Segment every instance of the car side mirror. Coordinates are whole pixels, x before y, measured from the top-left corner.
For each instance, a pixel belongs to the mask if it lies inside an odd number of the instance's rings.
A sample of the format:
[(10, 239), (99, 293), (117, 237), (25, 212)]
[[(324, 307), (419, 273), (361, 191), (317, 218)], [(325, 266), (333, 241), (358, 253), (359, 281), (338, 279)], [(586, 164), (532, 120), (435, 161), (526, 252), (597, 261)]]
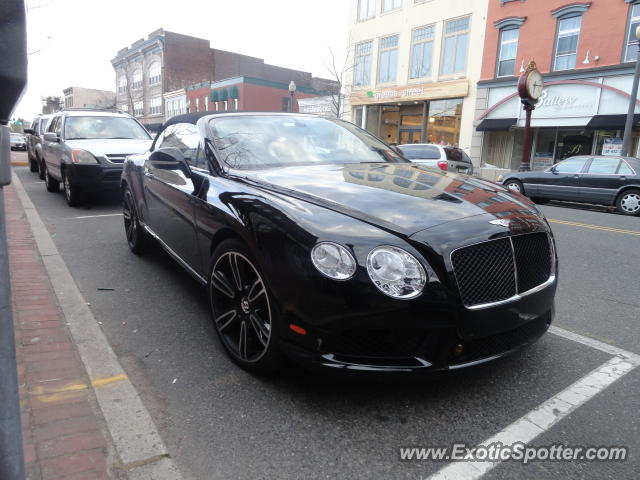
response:
[(149, 161), (154, 168), (162, 170), (180, 170), (186, 177), (191, 178), (191, 171), (181, 151), (176, 148), (169, 147), (167, 148), (162, 148), (151, 153), (149, 157)]
[(48, 132), (44, 134), (44, 140), (48, 142), (60, 143), (59, 142), (59, 138), (55, 133), (51, 132)]
[(25, 134), (29, 134), (34, 135), (35, 133), (34, 129), (26, 128), (24, 129), (23, 130)]

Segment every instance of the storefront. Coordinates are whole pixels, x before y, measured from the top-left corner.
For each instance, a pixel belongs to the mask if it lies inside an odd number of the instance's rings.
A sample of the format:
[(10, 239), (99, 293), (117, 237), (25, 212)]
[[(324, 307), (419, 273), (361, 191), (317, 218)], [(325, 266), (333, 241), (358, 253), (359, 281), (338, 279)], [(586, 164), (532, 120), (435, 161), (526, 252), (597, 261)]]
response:
[[(533, 143), (529, 154), (532, 169), (543, 169), (566, 158), (576, 155), (620, 155), (622, 147), (622, 139), (632, 80), (631, 75), (618, 75), (576, 79), (546, 79), (544, 91), (532, 115)], [(522, 161), (524, 114), (514, 86), (488, 88), (487, 101), (488, 108), (478, 118), (476, 131), (483, 132), (481, 162), (483, 166), (518, 170)], [(633, 131), (631, 154), (638, 156), (638, 131)], [(636, 124), (640, 116), (636, 115)]]
[(460, 146), (462, 125), (463, 105), (468, 92), (468, 80), (457, 80), (456, 81), (411, 85), (401, 87), (377, 89), (368, 91), (355, 91), (349, 99), (353, 110), (353, 121), (390, 144), (423, 143)]

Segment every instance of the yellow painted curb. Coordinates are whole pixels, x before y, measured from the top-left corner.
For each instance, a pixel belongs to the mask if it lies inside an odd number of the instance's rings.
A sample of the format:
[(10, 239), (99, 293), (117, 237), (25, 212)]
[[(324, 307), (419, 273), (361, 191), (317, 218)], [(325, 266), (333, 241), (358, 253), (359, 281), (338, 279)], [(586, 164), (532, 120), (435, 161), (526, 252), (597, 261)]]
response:
[(13, 166), (29, 166), (29, 162), (27, 161), (12, 161), (11, 164)]

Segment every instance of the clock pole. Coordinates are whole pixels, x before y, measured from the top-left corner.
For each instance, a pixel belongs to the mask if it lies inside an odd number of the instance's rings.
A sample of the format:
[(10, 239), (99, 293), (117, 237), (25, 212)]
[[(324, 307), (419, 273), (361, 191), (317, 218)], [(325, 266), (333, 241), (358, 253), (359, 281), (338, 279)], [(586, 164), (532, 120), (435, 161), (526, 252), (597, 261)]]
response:
[(525, 125), (523, 151), (520, 171), (528, 171), (531, 169), (530, 164), (530, 160), (532, 145), (531, 116), (542, 90), (543, 84), (542, 76), (538, 70), (535, 61), (532, 60), (520, 77), (518, 83), (518, 93), (521, 99), (525, 113)]
[(531, 118), (532, 112), (535, 108), (533, 104), (523, 101), (523, 107), (526, 116), (525, 123), (524, 140), (522, 161), (520, 167), (519, 171), (530, 171), (530, 156), (532, 145)]

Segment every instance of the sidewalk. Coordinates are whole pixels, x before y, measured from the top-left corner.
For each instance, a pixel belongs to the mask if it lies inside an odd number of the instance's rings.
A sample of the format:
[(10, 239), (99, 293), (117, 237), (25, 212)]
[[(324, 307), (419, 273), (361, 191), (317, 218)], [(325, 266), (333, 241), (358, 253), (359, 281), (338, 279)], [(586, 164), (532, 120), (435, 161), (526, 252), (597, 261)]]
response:
[(109, 442), (99, 410), (92, 405), (89, 396), (89, 381), (59, 310), (49, 279), (14, 187), (5, 187), (6, 212), (16, 344), (25, 463), (27, 479), (96, 479), (119, 478), (108, 470), (113, 449), (108, 447)]
[(26, 475), (28, 480), (182, 480), (181, 475), (170, 456), (149, 413), (145, 407), (83, 297), (18, 177), (14, 174), (12, 184), (4, 188), (18, 376)]

